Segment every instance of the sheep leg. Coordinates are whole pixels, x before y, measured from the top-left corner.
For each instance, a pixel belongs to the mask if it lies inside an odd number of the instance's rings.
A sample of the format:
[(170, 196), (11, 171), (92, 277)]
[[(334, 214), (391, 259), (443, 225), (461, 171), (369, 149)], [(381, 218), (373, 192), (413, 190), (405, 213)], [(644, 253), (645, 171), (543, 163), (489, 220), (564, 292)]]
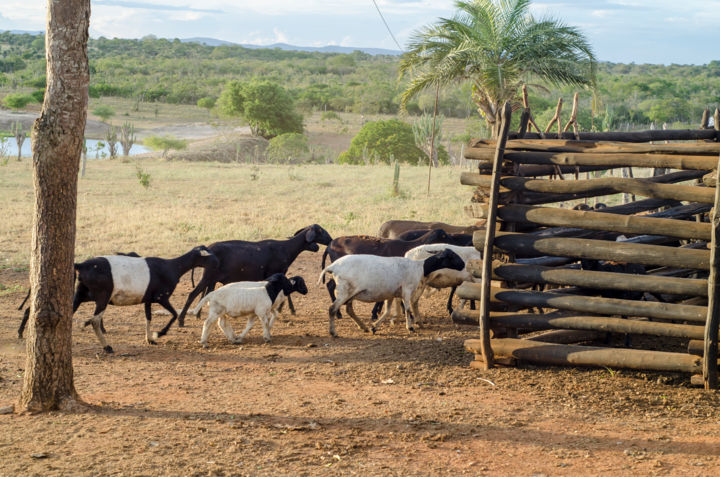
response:
[(424, 323), (424, 319), (419, 310), (418, 300), (411, 300), (409, 308), (406, 304), (406, 327), (409, 331), (414, 332), (415, 330), (412, 324), (417, 321), (418, 327), (419, 327)]
[(218, 324), (221, 329), (227, 338), (231, 343), (236, 343), (237, 338), (231, 325), (225, 314), (218, 319)]
[[(335, 290), (336, 288), (336, 282), (333, 280), (335, 279), (331, 279), (326, 283), (326, 287), (328, 291), (330, 297), (333, 302), (335, 302), (336, 298)], [(338, 312), (337, 310), (336, 315), (337, 319), (341, 319), (342, 317), (338, 307)]]
[(168, 297), (163, 297), (156, 302), (159, 304), (169, 312), (172, 316), (166, 325), (162, 328), (160, 332), (153, 334), (153, 339), (157, 339), (162, 336), (166, 335), (172, 325), (178, 317), (178, 315), (176, 311), (170, 302)]
[(261, 324), (263, 329), (263, 338), (266, 343), (269, 343), (271, 340), (271, 335), (270, 331), (271, 325), (274, 320), (273, 316), (274, 316), (272, 311), (268, 311), (268, 312), (260, 317)]
[(240, 344), (253, 326), (255, 321), (255, 315), (253, 314), (248, 317), (248, 321), (245, 328), (235, 341), (236, 344)]
[[(341, 306), (348, 302), (352, 301), (352, 300), (356, 294), (341, 299), (335, 299), (329, 308), (329, 334), (333, 337), (337, 337), (334, 320), (336, 316), (339, 316), (339, 310)], [(358, 325), (361, 329), (366, 328), (363, 330), (367, 331), (367, 329), (363, 323), (355, 318), (353, 318)]]
[[(192, 303), (197, 297), (199, 294), (203, 293), (203, 296), (213, 290), (216, 282), (212, 282), (212, 283), (208, 280), (201, 280), (199, 284), (191, 291), (178, 317), (178, 327), (184, 327), (184, 319)], [(200, 320), (200, 311), (197, 316)]]
[(384, 303), (382, 301), (380, 302), (376, 302), (372, 310), (371, 319), (374, 323), (378, 318), (379, 313), (382, 312)]
[(453, 310), (454, 312), (452, 305), (452, 300), (456, 290), (457, 286), (453, 286), (451, 289), (446, 307), (450, 315), (451, 314), (452, 316)]
[(18, 339), (22, 339), (23, 337), (24, 330), (28, 321), (30, 312), (30, 308), (29, 307), (25, 309), (21, 323), (18, 330)]
[(145, 315), (146, 317), (146, 344), (157, 345), (156, 341), (152, 338), (151, 329), (151, 304), (152, 303), (148, 302), (144, 304)]
[(269, 325), (271, 329), (272, 328), (276, 319), (277, 319), (279, 315), (279, 311), (277, 310), (273, 310), (271, 316)]
[(104, 352), (109, 354), (114, 352), (111, 346), (109, 346), (100, 328), (100, 324), (102, 321), (102, 316), (104, 313), (107, 303), (104, 304), (100, 303), (96, 303), (96, 308), (93, 317), (85, 322), (85, 326), (91, 324), (96, 335), (100, 343), (103, 348)]
[(291, 314), (291, 315), (295, 316), (296, 314), (296, 312), (290, 295), (287, 296), (287, 301)]
[(209, 311), (208, 316), (204, 322), (201, 336), (200, 343), (204, 348), (208, 347), (207, 343), (211, 326), (220, 317), (220, 313), (219, 313), (211, 306)]
[(386, 304), (385, 311), (381, 317), (371, 325), (370, 331), (374, 334), (376, 333), (376, 330), (378, 326), (386, 320), (391, 313), (392, 306), (392, 299), (388, 299)]
[(352, 304), (352, 300), (346, 303), (346, 309), (348, 313), (348, 314), (362, 331), (367, 332), (369, 331), (365, 324), (362, 321), (355, 313)]

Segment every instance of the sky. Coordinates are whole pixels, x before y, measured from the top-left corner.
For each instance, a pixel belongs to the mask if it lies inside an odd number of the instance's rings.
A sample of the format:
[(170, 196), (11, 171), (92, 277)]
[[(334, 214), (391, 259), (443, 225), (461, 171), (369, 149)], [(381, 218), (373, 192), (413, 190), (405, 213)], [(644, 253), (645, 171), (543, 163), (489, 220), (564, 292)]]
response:
[[(282, 43), (303, 46), (321, 46), (332, 45), (400, 49), (388, 32), (371, 0), (93, 0), (90, 31), (91, 37), (124, 38), (140, 38), (149, 34), (165, 38), (209, 37), (236, 43), (263, 45)], [(705, 64), (720, 57), (711, 33), (720, 23), (720, 0), (566, 0), (547, 1), (535, 0), (530, 8), (536, 17), (551, 16), (581, 29), (592, 45), (599, 60), (624, 63)], [(376, 0), (391, 30), (401, 47), (405, 45), (411, 33), (418, 28), (435, 22), (440, 17), (452, 17), (454, 0)], [(46, 5), (45, 0), (2, 0), (3, 7), (0, 11), (0, 30), (41, 31), (45, 28)]]

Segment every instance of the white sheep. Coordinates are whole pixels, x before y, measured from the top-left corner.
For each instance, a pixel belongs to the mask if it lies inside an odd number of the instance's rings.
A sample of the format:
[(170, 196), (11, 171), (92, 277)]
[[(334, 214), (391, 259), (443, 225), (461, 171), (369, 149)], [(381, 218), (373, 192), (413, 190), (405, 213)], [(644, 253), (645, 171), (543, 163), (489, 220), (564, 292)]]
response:
[[(447, 304), (448, 313), (453, 314), (452, 303), (452, 299), (456, 288), (465, 281), (479, 282), (466, 268), (467, 264), (470, 260), (480, 260), (482, 256), (481, 252), (474, 247), (470, 246), (458, 246), (446, 244), (429, 244), (416, 247), (408, 251), (404, 257), (416, 260), (424, 260), (429, 257), (439, 253), (446, 249), (452, 250), (463, 260), (466, 265), (462, 270), (447, 269), (442, 269), (438, 270), (429, 276), (425, 282), (425, 286), (437, 289), (446, 288), (452, 288)], [(466, 301), (465, 299), (461, 299), (458, 306), (459, 311), (463, 309)]]
[(385, 312), (370, 329), (374, 334), (377, 328), (390, 314), (390, 299), (401, 298), (406, 307), (406, 326), (409, 331), (414, 331), (413, 322), (413, 313), (419, 317), (417, 306), (417, 300), (424, 287), (424, 281), (431, 273), (443, 268), (462, 270), (465, 265), (462, 259), (453, 251), (445, 250), (422, 261), (418, 261), (402, 257), (383, 257), (372, 255), (345, 255), (321, 271), (318, 283), (322, 283), (325, 274), (331, 274), (336, 283), (336, 298), (329, 309), (329, 330), (332, 337), (336, 336), (334, 321), (340, 307), (346, 303), (348, 313), (360, 329), (367, 332), (368, 328), (355, 314), (352, 308), (352, 301), (357, 299), (368, 303), (389, 300)]
[[(263, 329), (263, 337), (267, 343), (271, 340), (270, 332), (277, 315), (279, 307), (292, 292), (296, 291), (302, 294), (306, 294), (307, 290), (304, 280), (298, 276), (289, 280), (282, 274), (274, 274), (265, 281), (257, 282), (237, 282), (226, 285), (210, 293), (201, 299), (192, 313), (197, 313), (207, 302), (211, 303), (208, 316), (204, 323), (200, 343), (206, 348), (211, 325), (216, 321), (230, 342), (240, 344), (253, 325), (256, 317), (260, 318)], [(248, 315), (248, 322), (243, 332), (237, 338), (231, 325), (226, 319), (226, 315), (233, 317), (238, 317)]]

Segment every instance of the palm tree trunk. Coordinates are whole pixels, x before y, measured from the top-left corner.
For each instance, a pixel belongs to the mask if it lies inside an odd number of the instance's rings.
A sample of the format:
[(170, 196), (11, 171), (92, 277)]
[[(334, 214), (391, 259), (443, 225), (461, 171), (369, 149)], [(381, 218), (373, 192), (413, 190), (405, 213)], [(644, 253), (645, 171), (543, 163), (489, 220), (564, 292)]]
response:
[(48, 18), (46, 39), (47, 87), (41, 114), (34, 124), (32, 142), (35, 194), (30, 275), (32, 292), (31, 305), (31, 317), (27, 340), (27, 354), (23, 386), (19, 403), (21, 410), (38, 412), (71, 407), (78, 398), (74, 387), (72, 363), (72, 300), (74, 276), (73, 264), (74, 258), (77, 179), (87, 109), (89, 76), (87, 49), (90, 0), (48, 0)]

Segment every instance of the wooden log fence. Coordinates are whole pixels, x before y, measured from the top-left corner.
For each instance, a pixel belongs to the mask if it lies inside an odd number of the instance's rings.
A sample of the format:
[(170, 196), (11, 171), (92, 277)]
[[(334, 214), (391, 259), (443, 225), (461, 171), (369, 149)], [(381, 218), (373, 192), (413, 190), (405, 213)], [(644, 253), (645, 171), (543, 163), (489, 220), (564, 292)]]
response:
[[(595, 133), (577, 131), (577, 95), (565, 130), (573, 126), (573, 133), (561, 131), (562, 99), (550, 124), (539, 134), (526, 101), (518, 133), (503, 129), (497, 140), (477, 140), (465, 149), (465, 159), (477, 161), (477, 172), (463, 172), (460, 183), (476, 188), (472, 203), (465, 208), (469, 217), (488, 219), (490, 232), (474, 233), (473, 243), (487, 259), (468, 262), (468, 269), (481, 283), (466, 282), (456, 289), (460, 298), (486, 300), (480, 311), (456, 310), (452, 315), (455, 323), (479, 324), (480, 340), (466, 340), (466, 349), (477, 354), (473, 367), (491, 368), (495, 359), (507, 365), (519, 360), (550, 364), (617, 367), (693, 373), (692, 383), (701, 383), (708, 389), (718, 389), (718, 336), (720, 325), (720, 304), (716, 273), (720, 268), (720, 215), (707, 213), (720, 210), (720, 191), (716, 188), (720, 151), (720, 110), (714, 111), (714, 128)], [(671, 352), (556, 344), (591, 340), (607, 332), (649, 335), (664, 340), (686, 340), (699, 356)], [(596, 210), (581, 203), (576, 211), (561, 205), (605, 196), (611, 206)], [(603, 271), (602, 263), (593, 270), (581, 269), (582, 260), (614, 263), (612, 271)], [(624, 263), (647, 266), (647, 274), (618, 273)], [(591, 177), (590, 173), (623, 168), (626, 177)], [(638, 178), (631, 168), (654, 168), (654, 177)], [(611, 205), (619, 193), (634, 197), (631, 203)], [(532, 339), (510, 338), (530, 331), (546, 331)], [(554, 290), (536, 291), (530, 287), (560, 287)], [(709, 123), (710, 111), (706, 112), (700, 124)], [(557, 122), (558, 133), (549, 132)], [(491, 286), (491, 279), (503, 286)]]

